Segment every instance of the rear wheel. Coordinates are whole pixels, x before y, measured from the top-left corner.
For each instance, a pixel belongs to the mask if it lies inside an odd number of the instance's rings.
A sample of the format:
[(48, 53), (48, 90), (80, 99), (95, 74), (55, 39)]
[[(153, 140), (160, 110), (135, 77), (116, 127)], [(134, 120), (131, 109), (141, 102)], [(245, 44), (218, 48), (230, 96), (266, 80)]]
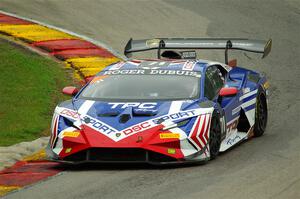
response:
[(211, 160), (216, 158), (219, 153), (221, 142), (221, 128), (220, 119), (219, 115), (214, 113), (212, 117), (210, 129), (209, 142), (210, 158)]
[(265, 131), (267, 124), (268, 114), (266, 98), (264, 93), (261, 88), (259, 91), (257, 98), (255, 116), (254, 132), (254, 136), (257, 137), (262, 136)]

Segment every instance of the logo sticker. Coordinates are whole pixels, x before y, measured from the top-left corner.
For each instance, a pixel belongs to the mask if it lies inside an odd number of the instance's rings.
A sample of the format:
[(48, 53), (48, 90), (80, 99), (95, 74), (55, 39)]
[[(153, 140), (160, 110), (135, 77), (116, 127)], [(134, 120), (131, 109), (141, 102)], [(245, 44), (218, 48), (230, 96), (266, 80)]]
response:
[(65, 153), (70, 153), (72, 150), (72, 148), (67, 148), (65, 151)]
[(184, 65), (182, 69), (185, 70), (187, 70), (192, 71), (194, 68), (196, 64), (196, 62), (187, 61)]
[(110, 107), (113, 109), (118, 108), (125, 109), (129, 107), (132, 107), (140, 109), (152, 109), (156, 107), (157, 105), (157, 103), (140, 103), (136, 102), (138, 103), (132, 102), (134, 103), (107, 103), (112, 106)]
[(177, 151), (173, 148), (168, 148), (167, 151), (167, 153), (171, 154), (175, 154), (176, 152)]
[(80, 113), (79, 115), (76, 111), (68, 109), (64, 109), (59, 113), (62, 115), (68, 117), (70, 117), (75, 120), (80, 118)]
[(121, 133), (117, 133), (115, 134), (116, 136), (117, 137), (121, 136)]
[(162, 139), (179, 139), (180, 138), (180, 134), (176, 133), (161, 133), (159, 135), (161, 140)]
[(161, 39), (151, 39), (146, 41), (146, 46), (150, 48), (154, 47), (158, 47), (160, 40)]
[(71, 137), (75, 138), (79, 136), (80, 134), (80, 132), (75, 132), (77, 131), (73, 132), (71, 132), (67, 131), (63, 133), (63, 136), (66, 137)]

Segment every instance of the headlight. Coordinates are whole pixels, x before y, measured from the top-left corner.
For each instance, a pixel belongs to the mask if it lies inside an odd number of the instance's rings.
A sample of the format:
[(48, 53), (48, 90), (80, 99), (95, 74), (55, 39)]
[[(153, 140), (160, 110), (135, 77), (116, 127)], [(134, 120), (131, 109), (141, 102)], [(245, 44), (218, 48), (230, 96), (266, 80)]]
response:
[(75, 121), (74, 122), (67, 118), (63, 116), (60, 117), (62, 117), (65, 124), (66, 125), (70, 127), (73, 127), (79, 130), (81, 130), (80, 124), (79, 120)]

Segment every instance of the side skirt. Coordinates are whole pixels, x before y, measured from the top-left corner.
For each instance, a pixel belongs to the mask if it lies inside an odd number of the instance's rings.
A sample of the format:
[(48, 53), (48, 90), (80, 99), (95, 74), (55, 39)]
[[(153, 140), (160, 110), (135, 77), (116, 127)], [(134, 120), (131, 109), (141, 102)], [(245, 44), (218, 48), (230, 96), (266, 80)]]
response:
[(237, 144), (251, 137), (252, 137), (253, 127), (251, 127), (248, 132), (240, 132), (236, 130), (233, 132), (228, 136), (221, 142), (220, 151), (221, 152), (223, 152), (227, 150)]

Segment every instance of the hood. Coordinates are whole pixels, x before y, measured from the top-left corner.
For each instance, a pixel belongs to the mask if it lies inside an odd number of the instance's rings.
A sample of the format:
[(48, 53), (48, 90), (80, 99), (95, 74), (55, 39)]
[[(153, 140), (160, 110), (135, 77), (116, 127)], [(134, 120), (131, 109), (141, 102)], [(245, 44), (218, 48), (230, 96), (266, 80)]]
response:
[(121, 130), (131, 126), (142, 122), (148, 120), (152, 120), (159, 117), (170, 114), (197, 108), (199, 107), (196, 101), (191, 100), (181, 101), (172, 101), (150, 102), (106, 102), (86, 100), (76, 100), (73, 105), (73, 109), (77, 111), (81, 115), (86, 115), (90, 117), (101, 121), (115, 128), (120, 131)]

